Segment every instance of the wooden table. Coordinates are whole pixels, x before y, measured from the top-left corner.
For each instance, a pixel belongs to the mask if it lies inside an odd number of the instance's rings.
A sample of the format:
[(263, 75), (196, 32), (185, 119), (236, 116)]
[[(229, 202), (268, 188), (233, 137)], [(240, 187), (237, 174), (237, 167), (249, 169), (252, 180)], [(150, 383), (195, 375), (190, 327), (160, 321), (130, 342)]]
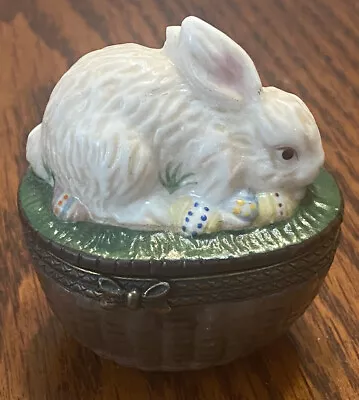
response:
[[(359, 84), (359, 3), (354, 0), (221, 0), (0, 0), (0, 188), (0, 396), (3, 400), (112, 399), (214, 399), (300, 399), (359, 400), (359, 297), (358, 293), (359, 187), (359, 163), (353, 159), (359, 155), (359, 119), (358, 106)], [(134, 41), (150, 46), (162, 46), (166, 25), (177, 25), (188, 14), (200, 16), (226, 32), (244, 47), (254, 59), (265, 85), (273, 85), (296, 93), (306, 101), (315, 115), (323, 137), (328, 167), (336, 176), (343, 190), (346, 202), (346, 212), (341, 245), (326, 281), (314, 303), (286, 336), (248, 358), (226, 366), (198, 372), (180, 373), (144, 373), (118, 367), (114, 363), (102, 360), (67, 336), (49, 309), (34, 272), (23, 241), (16, 203), (16, 196), (19, 179), (25, 170), (25, 147), (27, 134), (40, 121), (50, 93), (60, 76), (84, 53), (114, 43)]]

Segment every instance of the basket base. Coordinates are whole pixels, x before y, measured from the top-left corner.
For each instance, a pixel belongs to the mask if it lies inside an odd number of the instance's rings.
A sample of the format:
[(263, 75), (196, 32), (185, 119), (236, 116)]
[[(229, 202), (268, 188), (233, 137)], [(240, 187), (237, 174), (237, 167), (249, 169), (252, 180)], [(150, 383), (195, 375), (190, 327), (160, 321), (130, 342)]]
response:
[(294, 285), (284, 291), (259, 298), (237, 301), (174, 308), (169, 314), (162, 315), (146, 310), (133, 311), (120, 307), (106, 311), (95, 301), (75, 293), (69, 292), (39, 271), (39, 278), (52, 310), (69, 334), (80, 343), (102, 357), (113, 361), (122, 366), (134, 368), (145, 371), (175, 371), (198, 370), (230, 363), (236, 359), (241, 358), (270, 343), (287, 332), (291, 324), (302, 315), (318, 292), (327, 270), (300, 285)]

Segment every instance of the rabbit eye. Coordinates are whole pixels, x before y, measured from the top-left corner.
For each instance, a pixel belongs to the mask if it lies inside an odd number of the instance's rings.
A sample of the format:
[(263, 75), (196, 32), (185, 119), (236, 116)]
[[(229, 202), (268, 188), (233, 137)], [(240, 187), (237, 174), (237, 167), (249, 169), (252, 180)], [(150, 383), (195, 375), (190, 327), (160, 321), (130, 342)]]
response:
[(289, 160), (294, 159), (292, 158), (296, 156), (296, 151), (292, 148), (290, 147), (286, 147), (288, 148), (280, 149), (282, 150), (282, 154), (281, 155), (284, 161), (285, 160)]

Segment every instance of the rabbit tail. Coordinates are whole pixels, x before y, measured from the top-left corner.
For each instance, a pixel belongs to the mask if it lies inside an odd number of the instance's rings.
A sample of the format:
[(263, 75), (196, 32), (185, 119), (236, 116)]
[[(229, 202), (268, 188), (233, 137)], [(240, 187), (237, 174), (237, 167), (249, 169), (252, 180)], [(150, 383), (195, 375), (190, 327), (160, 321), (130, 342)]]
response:
[(53, 178), (44, 164), (43, 159), (42, 153), (41, 136), (41, 124), (39, 124), (31, 131), (29, 135), (27, 140), (26, 151), (26, 158), (30, 165), (36, 175), (44, 180), (53, 186)]

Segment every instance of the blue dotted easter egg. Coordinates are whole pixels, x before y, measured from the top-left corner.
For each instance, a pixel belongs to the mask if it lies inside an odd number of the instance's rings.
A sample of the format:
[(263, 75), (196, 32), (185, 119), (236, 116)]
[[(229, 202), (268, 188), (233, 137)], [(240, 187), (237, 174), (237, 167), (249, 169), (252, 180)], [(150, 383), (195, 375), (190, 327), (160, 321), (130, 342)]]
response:
[(208, 221), (210, 211), (210, 207), (203, 205), (198, 201), (194, 201), (191, 208), (187, 213), (183, 223), (182, 230), (187, 236), (196, 237), (200, 234), (203, 233), (205, 228)]

